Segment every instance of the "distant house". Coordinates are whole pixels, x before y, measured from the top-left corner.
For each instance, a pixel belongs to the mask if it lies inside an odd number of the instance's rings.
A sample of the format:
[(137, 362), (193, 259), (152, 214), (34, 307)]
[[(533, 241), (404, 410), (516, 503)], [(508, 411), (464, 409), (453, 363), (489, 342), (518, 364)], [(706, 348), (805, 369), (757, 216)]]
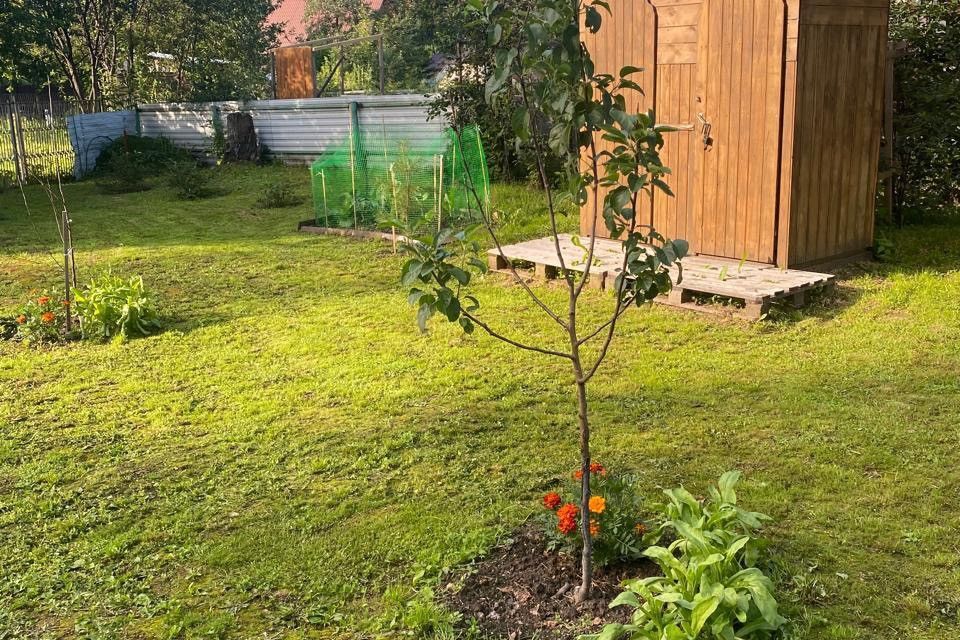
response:
[[(318, 20), (317, 16), (308, 14), (307, 7), (309, 0), (280, 0), (279, 4), (267, 18), (267, 26), (280, 25), (281, 29), (279, 40), (281, 46), (292, 45), (307, 40)], [(385, 0), (365, 0), (370, 8), (375, 11), (379, 10), (383, 4)]]

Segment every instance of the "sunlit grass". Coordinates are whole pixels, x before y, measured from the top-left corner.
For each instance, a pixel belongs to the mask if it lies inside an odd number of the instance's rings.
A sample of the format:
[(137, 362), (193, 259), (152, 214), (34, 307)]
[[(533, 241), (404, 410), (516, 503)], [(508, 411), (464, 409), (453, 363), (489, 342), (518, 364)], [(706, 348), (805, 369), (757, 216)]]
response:
[[(397, 279), (400, 262), (383, 243), (296, 234), (296, 222), (310, 217), (310, 204), (278, 211), (254, 208), (260, 189), (272, 180), (293, 179), (308, 191), (306, 170), (268, 167), (222, 170), (223, 196), (192, 202), (178, 201), (167, 188), (123, 196), (102, 196), (90, 183), (68, 184), (82, 280), (101, 270), (142, 274), (159, 295), (167, 331), (122, 345), (83, 343), (41, 350), (0, 342), (0, 638), (294, 638), (375, 635), (403, 625), (427, 627), (441, 618), (423, 590), (444, 588), (454, 570), (537, 510), (537, 497), (576, 459), (573, 405), (565, 366), (438, 323), (427, 337), (419, 335)], [(606, 465), (638, 471), (652, 500), (660, 488), (683, 483), (696, 492), (726, 468), (744, 470), (743, 502), (777, 519), (767, 532), (785, 607), (799, 638), (940, 639), (960, 636), (960, 549), (955, 539), (960, 522), (960, 235), (958, 226), (929, 226), (896, 233), (896, 261), (852, 268), (837, 293), (804, 312), (753, 325), (656, 308), (627, 313), (620, 338), (591, 391), (597, 455)], [(56, 232), (39, 190), (32, 190), (33, 220), (25, 219), (16, 191), (0, 195), (0, 315), (7, 315), (31, 292), (57, 286)], [(522, 292), (493, 275), (475, 287), (486, 317), (498, 326), (545, 344), (562, 344), (562, 334), (527, 304)], [(543, 211), (540, 195), (521, 187), (496, 187), (508, 239), (541, 235), (546, 229), (542, 215), (526, 222), (520, 212)], [(597, 322), (611, 300), (590, 290), (586, 318)], [(563, 289), (545, 286), (543, 297), (560, 306)]]

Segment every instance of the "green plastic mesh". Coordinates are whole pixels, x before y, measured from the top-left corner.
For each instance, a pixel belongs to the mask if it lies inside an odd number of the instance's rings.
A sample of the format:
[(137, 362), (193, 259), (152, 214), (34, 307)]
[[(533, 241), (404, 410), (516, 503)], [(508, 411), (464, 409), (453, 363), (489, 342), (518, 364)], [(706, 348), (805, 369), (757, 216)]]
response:
[(434, 139), (413, 141), (403, 138), (403, 131), (388, 131), (382, 126), (364, 130), (355, 125), (345, 143), (319, 157), (311, 167), (313, 196), (316, 224), (320, 226), (362, 229), (388, 229), (396, 226), (421, 233), (431, 228), (462, 226), (479, 218), (478, 199), (486, 206), (489, 202), (489, 174), (479, 131), (476, 126), (466, 127), (459, 136), (450, 128)]

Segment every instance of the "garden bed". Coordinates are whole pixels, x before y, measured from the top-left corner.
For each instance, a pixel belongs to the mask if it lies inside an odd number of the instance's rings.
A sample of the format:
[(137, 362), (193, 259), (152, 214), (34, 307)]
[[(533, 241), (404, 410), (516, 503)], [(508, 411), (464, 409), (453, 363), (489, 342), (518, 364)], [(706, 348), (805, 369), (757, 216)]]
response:
[(447, 606), (463, 615), (461, 624), (465, 627), (476, 626), (482, 634), (514, 640), (557, 638), (569, 639), (580, 633), (599, 631), (603, 624), (611, 622), (624, 622), (630, 614), (630, 608), (608, 609), (608, 603), (622, 591), (620, 584), (627, 579), (655, 575), (660, 572), (654, 563), (644, 560), (634, 563), (595, 569), (593, 597), (580, 605), (574, 602), (574, 593), (579, 584), (579, 558), (548, 551), (540, 528), (529, 523), (474, 565), (463, 578), (459, 588), (451, 587), (444, 600)]

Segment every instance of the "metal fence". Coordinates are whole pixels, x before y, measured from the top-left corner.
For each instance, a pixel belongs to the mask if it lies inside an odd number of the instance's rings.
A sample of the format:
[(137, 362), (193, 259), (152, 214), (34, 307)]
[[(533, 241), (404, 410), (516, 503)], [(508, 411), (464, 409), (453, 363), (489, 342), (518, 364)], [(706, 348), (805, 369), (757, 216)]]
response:
[(319, 154), (342, 145), (350, 134), (351, 104), (355, 104), (361, 125), (369, 130), (378, 129), (408, 141), (414, 149), (430, 144), (442, 134), (446, 125), (441, 119), (429, 120), (428, 113), (429, 98), (422, 95), (357, 95), (345, 97), (191, 104), (181, 103), (138, 105), (140, 133), (145, 136), (164, 137), (199, 157), (212, 158), (215, 117), (225, 120), (227, 113), (241, 111), (251, 114), (260, 144), (268, 149), (271, 157), (293, 164), (310, 164)]
[(0, 174), (23, 180), (38, 177), (72, 174), (74, 163), (74, 150), (67, 130), (66, 117), (76, 113), (76, 108), (64, 101), (47, 99), (41, 96), (27, 98), (10, 96), (7, 100), (0, 102)]

